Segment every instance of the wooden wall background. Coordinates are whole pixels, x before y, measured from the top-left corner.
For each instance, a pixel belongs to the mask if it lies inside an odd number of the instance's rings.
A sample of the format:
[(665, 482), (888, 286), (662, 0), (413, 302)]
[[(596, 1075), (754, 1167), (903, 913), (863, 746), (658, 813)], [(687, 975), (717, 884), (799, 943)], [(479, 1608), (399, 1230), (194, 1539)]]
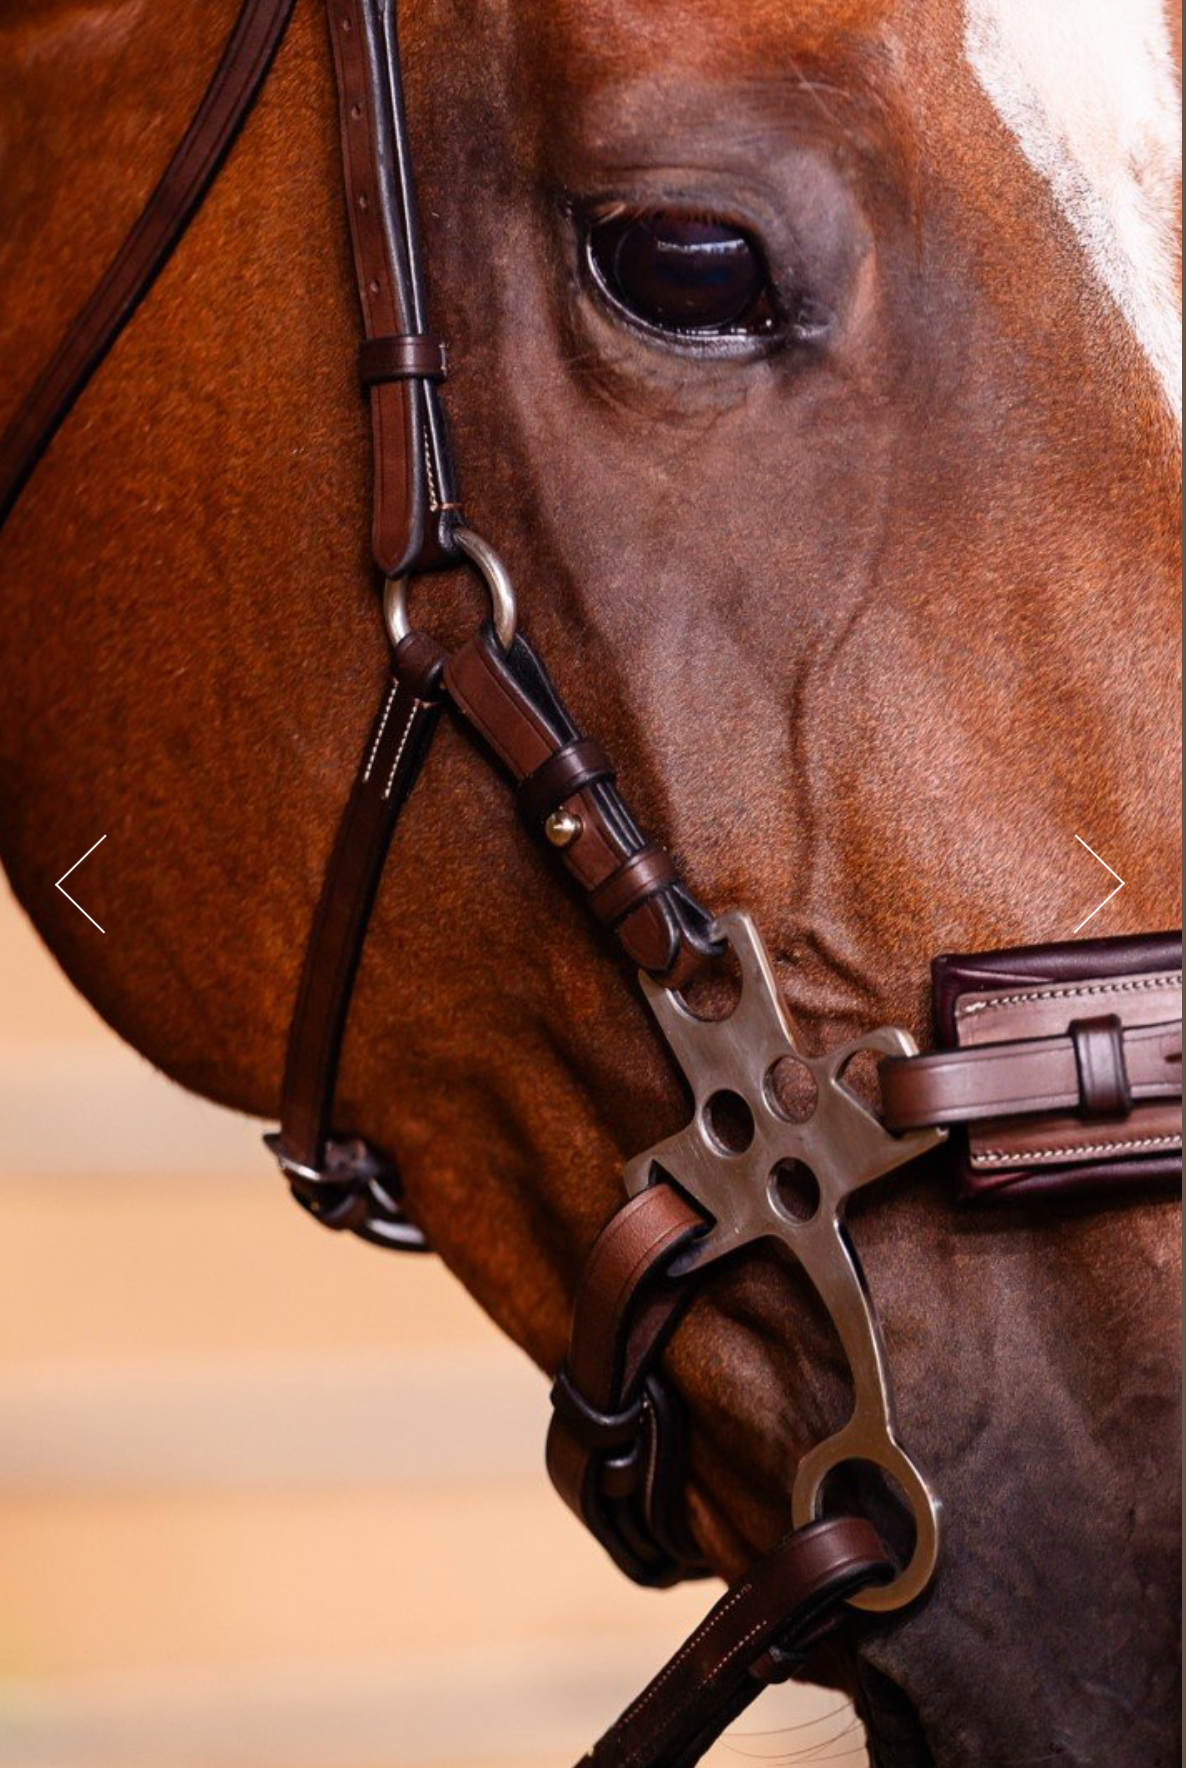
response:
[[(546, 1384), (431, 1261), (399, 1262), (321, 1233), (286, 1202), (252, 1124), (191, 1101), (122, 1047), (66, 985), (8, 897), (0, 893), (0, 1768), (567, 1768), (703, 1611), (704, 1590), (653, 1597), (624, 1583), (551, 1495), (541, 1468)], [(864, 1764), (855, 1719), (830, 1696), (788, 1689), (767, 1697), (713, 1760)]]

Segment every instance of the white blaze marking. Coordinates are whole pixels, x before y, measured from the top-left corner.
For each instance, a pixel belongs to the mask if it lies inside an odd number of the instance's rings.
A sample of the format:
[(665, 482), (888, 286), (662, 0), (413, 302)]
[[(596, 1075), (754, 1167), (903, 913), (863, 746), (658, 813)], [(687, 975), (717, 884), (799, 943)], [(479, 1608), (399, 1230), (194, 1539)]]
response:
[(966, 52), (976, 76), (1033, 167), (1049, 184), (1102, 282), (1128, 321), (1159, 376), (1179, 426), (1182, 421), (1182, 337), (1175, 253), (1177, 197), (1181, 163), (1181, 100), (1164, 0), (965, 0)]

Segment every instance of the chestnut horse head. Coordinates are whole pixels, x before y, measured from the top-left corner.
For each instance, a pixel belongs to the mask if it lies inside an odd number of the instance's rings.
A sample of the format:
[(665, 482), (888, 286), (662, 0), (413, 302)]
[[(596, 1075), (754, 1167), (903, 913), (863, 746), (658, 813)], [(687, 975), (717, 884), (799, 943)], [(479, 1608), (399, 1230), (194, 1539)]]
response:
[[(889, 1019), (924, 1031), (931, 954), (1066, 938), (1101, 892), (1080, 835), (1129, 879), (1099, 931), (1177, 924), (1178, 182), (1175, 40), (1158, 0), (755, 0), (727, 9), (703, 0), (411, 0), (403, 26), (433, 309), (452, 343), (451, 413), (470, 515), (512, 564), (525, 617), (583, 726), (608, 738), (646, 823), (674, 849), (702, 901), (747, 906), (764, 931), (798, 1022), (818, 1049)], [(18, 894), (69, 973), (117, 1030), (180, 1082), (227, 1104), (272, 1116), (304, 939), (338, 813), (387, 660), (364, 551), (368, 468), (324, 19), (304, 0), (260, 108), (184, 245), (42, 464), (2, 540), (7, 684), (0, 719), (3, 857)], [(1175, 1217), (1162, 1206), (979, 1218), (957, 1215), (925, 1169), (867, 1204), (857, 1232), (886, 1321), (912, 1444), (946, 1499), (950, 1546), (941, 1582), (905, 1628), (869, 1633), (855, 1665), (879, 1763), (1168, 1762), (1173, 1740)], [(482, 1304), (548, 1369), (561, 1360), (580, 1259), (620, 1198), (622, 1160), (680, 1123), (680, 1092), (638, 1000), (504, 811), (500, 787), (449, 731), (399, 838), (364, 966), (343, 1072), (342, 1118), (400, 1155), (411, 1211)], [(200, 88), (232, 9), (216, 0), (164, 17), (43, 0), (0, 21), (4, 170), (1, 221), (3, 399), (15, 402), (132, 220)], [(835, 1346), (783, 1269), (755, 1257), (704, 1293), (670, 1352), (693, 1418), (692, 1523), (714, 1564), (732, 1574), (785, 1530), (792, 1468), (844, 1408)], [(52, 888), (68, 863), (106, 832), (87, 884), (102, 938)], [(440, 631), (467, 616), (464, 589), (446, 577), (414, 592)]]

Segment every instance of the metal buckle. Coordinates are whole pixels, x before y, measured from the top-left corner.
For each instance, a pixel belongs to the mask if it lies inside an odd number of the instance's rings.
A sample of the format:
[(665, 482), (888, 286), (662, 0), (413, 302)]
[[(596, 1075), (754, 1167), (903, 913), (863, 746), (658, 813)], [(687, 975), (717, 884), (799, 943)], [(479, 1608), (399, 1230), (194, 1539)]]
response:
[(419, 1254), (433, 1250), (422, 1230), (409, 1220), (395, 1192), (396, 1171), (384, 1157), (361, 1140), (328, 1143), (325, 1169), (321, 1171), (294, 1161), (283, 1152), (278, 1135), (270, 1134), (263, 1139), (286, 1177), (293, 1198), (306, 1213), (330, 1232), (349, 1233), (368, 1243), (389, 1250)]

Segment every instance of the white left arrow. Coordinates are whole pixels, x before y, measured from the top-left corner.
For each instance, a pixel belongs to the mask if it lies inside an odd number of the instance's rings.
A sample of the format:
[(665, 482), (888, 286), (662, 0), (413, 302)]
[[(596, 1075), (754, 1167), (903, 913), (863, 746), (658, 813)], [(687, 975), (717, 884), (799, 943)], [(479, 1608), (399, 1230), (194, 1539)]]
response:
[(57, 882), (55, 886), (90, 923), (102, 934), (106, 931), (99, 924), (63, 887), (65, 882), (106, 839), (105, 834), (64, 874)]

